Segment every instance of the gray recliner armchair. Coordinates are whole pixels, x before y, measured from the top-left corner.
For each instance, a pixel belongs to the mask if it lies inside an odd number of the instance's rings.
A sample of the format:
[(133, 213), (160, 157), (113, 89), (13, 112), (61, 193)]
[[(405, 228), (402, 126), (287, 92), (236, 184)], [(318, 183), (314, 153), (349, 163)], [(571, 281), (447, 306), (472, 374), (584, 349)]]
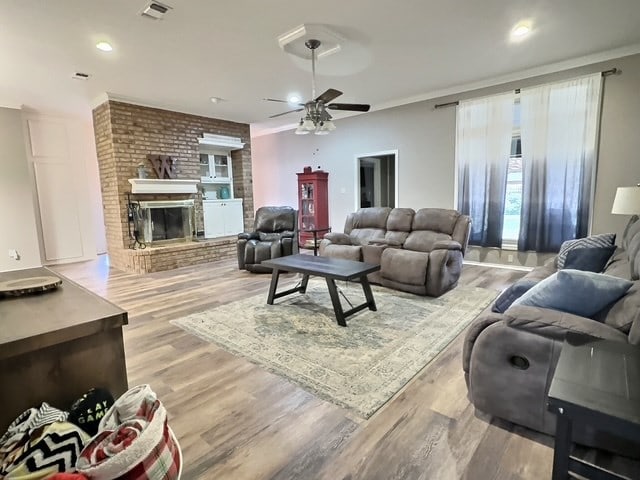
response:
[(299, 253), (298, 242), (297, 211), (290, 207), (265, 206), (260, 208), (256, 211), (254, 223), (254, 231), (238, 234), (237, 249), (238, 267), (252, 272), (269, 273), (271, 269), (261, 265), (262, 261), (270, 259)]

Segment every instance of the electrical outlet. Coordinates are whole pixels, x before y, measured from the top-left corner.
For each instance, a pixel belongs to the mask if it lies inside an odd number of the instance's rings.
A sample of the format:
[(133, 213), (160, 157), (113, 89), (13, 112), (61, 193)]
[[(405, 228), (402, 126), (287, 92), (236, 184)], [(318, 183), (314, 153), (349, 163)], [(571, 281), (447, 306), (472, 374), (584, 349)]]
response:
[(16, 249), (9, 249), (8, 254), (9, 258), (11, 258), (17, 261), (20, 260), (20, 255)]
[(514, 259), (514, 258), (513, 254), (508, 254), (507, 256), (507, 260), (509, 263), (513, 263)]

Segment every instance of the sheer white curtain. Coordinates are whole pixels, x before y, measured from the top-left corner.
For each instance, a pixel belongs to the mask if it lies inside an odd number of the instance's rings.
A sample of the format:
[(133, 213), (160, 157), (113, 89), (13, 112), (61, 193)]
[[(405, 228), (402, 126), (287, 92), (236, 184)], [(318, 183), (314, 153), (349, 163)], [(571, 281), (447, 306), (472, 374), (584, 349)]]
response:
[(508, 162), (510, 155), (513, 124), (514, 92), (494, 96), (459, 102), (457, 114), (456, 156), (458, 174), (458, 210), (470, 216), (472, 221), (470, 239), (470, 244), (491, 247), (500, 247), (502, 242), (502, 234)]
[(520, 232), (518, 246), (519, 250), (557, 251), (564, 240), (582, 237), (588, 234), (592, 194), (592, 184), (595, 178), (596, 149), (601, 89), (601, 73), (575, 79), (521, 90), (521, 134), (523, 177), (523, 190)]

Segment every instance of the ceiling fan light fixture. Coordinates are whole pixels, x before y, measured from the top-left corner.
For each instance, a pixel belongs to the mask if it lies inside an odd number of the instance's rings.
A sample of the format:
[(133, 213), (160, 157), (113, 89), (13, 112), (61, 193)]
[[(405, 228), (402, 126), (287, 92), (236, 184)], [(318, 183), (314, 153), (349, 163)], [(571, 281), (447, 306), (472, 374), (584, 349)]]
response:
[(329, 131), (326, 126), (325, 122), (320, 122), (317, 127), (314, 133), (316, 134), (314, 135), (328, 135), (329, 133)]
[(301, 122), (299, 129), (300, 128), (301, 128), (309, 132), (311, 132), (315, 130), (316, 129), (316, 125), (312, 119), (308, 117)]
[(303, 128), (303, 120), (301, 119), (299, 124), (295, 131), (295, 134), (300, 135), (305, 135), (310, 133), (310, 131)]
[[(311, 53), (311, 67), (312, 72), (311, 81), (311, 100), (299, 104), (300, 97), (294, 98), (292, 93), (286, 100), (267, 98), (263, 100), (293, 104), (297, 103), (298, 108), (268, 117), (274, 118), (291, 113), (305, 111), (304, 116), (300, 120), (295, 132), (297, 134), (304, 134), (312, 132), (318, 135), (326, 135), (337, 128), (331, 120), (332, 117), (327, 110), (336, 110), (366, 112), (370, 110), (370, 104), (330, 103), (343, 93), (331, 87), (320, 95), (316, 97), (316, 61), (319, 47), (323, 44), (319, 39), (309, 38), (304, 42), (306, 47)], [(297, 38), (301, 31), (297, 29), (286, 35)]]

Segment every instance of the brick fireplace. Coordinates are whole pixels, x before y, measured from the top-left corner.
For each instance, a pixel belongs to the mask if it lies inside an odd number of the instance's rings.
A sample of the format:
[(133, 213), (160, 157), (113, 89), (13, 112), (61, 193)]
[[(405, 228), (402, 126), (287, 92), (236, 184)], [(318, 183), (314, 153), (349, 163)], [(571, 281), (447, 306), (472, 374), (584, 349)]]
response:
[[(250, 136), (249, 125), (109, 100), (92, 110), (103, 200), (108, 253), (112, 267), (129, 272), (144, 273), (171, 269), (235, 256), (235, 237), (225, 237), (202, 241), (191, 241), (187, 238), (174, 242), (153, 242), (146, 249), (128, 248), (132, 242), (128, 194), (132, 191), (129, 180), (137, 177), (138, 164), (144, 164), (153, 178), (152, 168), (147, 159), (147, 155), (167, 155), (174, 159), (177, 166), (177, 178), (185, 180), (200, 180), (198, 139), (205, 133), (241, 138), (245, 147), (231, 152), (234, 180), (234, 197), (243, 199), (243, 212), (245, 228), (251, 227), (254, 209), (252, 185)], [(154, 194), (136, 195), (135, 200), (152, 206), (154, 202), (181, 202), (193, 200), (195, 231), (203, 231), (202, 194)]]

